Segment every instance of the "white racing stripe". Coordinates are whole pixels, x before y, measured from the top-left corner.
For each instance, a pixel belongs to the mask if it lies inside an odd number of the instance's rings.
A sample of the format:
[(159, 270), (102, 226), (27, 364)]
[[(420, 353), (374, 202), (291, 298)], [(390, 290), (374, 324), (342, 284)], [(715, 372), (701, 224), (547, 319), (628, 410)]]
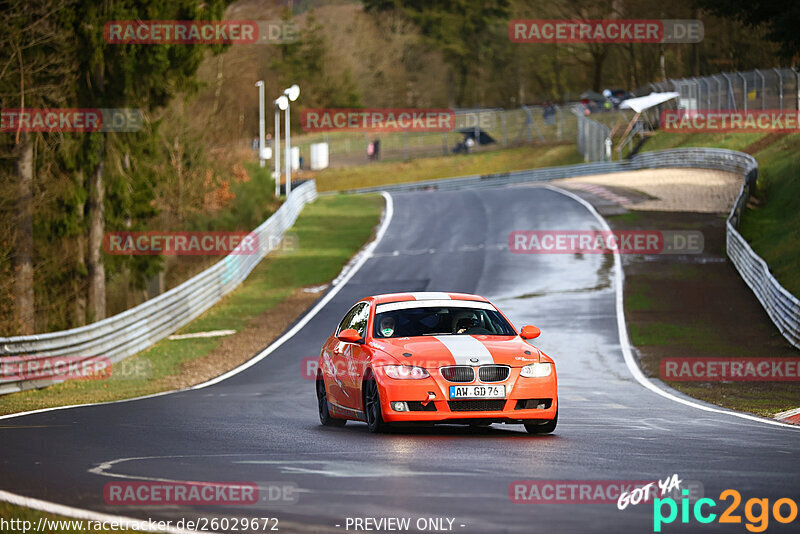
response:
[(449, 350), (457, 365), (467, 365), (472, 366), (488, 364), (493, 364), (494, 360), (490, 352), (483, 343), (469, 335), (445, 335), (441, 336), (433, 336)]
[(447, 293), (441, 292), (418, 292), (414, 293), (408, 293), (413, 296), (415, 300), (451, 300), (451, 297)]
[(376, 308), (376, 314), (390, 311), (394, 311), (404, 309), (410, 309), (436, 307), (461, 308), (493, 310), (497, 309), (489, 303), (481, 301), (455, 300), (430, 300), (418, 301), (414, 301), (401, 301), (379, 304)]

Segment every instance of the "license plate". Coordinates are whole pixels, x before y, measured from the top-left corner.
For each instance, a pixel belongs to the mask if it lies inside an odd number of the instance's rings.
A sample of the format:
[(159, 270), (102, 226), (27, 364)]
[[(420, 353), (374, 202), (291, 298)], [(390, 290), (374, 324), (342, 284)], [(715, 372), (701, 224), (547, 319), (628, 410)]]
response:
[(463, 398), (505, 398), (505, 386), (499, 385), (471, 385), (467, 386), (450, 386), (450, 399)]

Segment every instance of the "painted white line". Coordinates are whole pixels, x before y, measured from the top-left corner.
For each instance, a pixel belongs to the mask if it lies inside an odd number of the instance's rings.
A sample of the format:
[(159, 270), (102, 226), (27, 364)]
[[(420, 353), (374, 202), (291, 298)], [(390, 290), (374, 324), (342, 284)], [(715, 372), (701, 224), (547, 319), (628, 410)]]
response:
[(200, 332), (187, 334), (171, 335), (166, 338), (169, 340), (177, 340), (188, 339), (201, 338), (218, 337), (232, 335), (236, 333), (236, 330), (216, 330), (214, 331)]
[[(200, 534), (196, 531), (180, 529), (174, 527), (156, 528), (157, 521), (144, 520), (95, 512), (22, 496), (5, 491), (0, 490), (0, 500), (16, 505), (58, 515), (86, 521), (96, 521), (109, 523), (114, 522), (119, 523), (122, 529), (149, 532), (166, 532), (172, 534)], [(209, 534), (207, 531), (202, 534)]]
[(393, 200), (390, 194), (382, 192), (386, 205), (383, 219), (374, 240), (361, 250), (358, 262), (350, 266), (345, 266), (347, 273), (340, 281), (340, 283), (332, 288), (315, 307), (306, 314), (293, 328), (263, 351), (244, 364), (212, 380), (191, 387), (163, 392), (127, 399), (96, 403), (80, 404), (45, 408), (0, 416), (0, 420), (15, 418), (33, 414), (81, 407), (96, 406), (129, 402), (152, 398), (206, 387), (212, 385), (243, 371), (264, 358), (284, 343), (314, 317), (342, 288), (356, 273), (371, 256), (373, 251), (382, 239), (393, 217)]
[[(752, 415), (709, 406), (679, 397), (659, 387), (644, 375), (631, 351), (624, 312), (623, 289), (624, 274), (620, 254), (616, 249), (613, 251), (615, 271), (616, 309), (618, 332), (621, 348), (627, 368), (633, 376), (641, 385), (659, 395), (672, 401), (708, 412), (719, 413), (765, 424), (782, 427), (796, 431), (800, 429), (796, 426), (791, 425)], [(571, 198), (585, 207), (597, 220), (603, 229), (610, 232), (611, 228), (606, 221), (591, 204), (576, 194), (552, 185), (544, 184), (543, 187)]]
[(216, 384), (247, 369), (262, 360), (281, 346), (290, 339), (315, 317), (317, 313), (325, 307), (360, 269), (371, 256), (372, 252), (382, 239), (393, 216), (393, 201), (391, 195), (382, 191), (386, 204), (385, 215), (374, 240), (364, 249), (359, 259), (339, 282), (292, 328), (260, 353), (238, 367), (209, 381), (190, 387), (194, 390), (201, 389)]
[[(99, 403), (84, 404), (47, 408), (3, 416), (0, 420), (13, 418), (31, 414), (87, 406), (93, 406), (129, 402), (166, 395), (190, 389), (200, 389), (222, 381), (245, 370), (264, 358), (288, 340), (315, 316), (347, 283), (371, 256), (372, 252), (382, 239), (393, 217), (393, 199), (388, 193), (382, 192), (386, 205), (383, 219), (374, 240), (364, 248), (358, 262), (349, 267), (348, 272), (330, 292), (289, 331), (263, 351), (244, 364), (210, 381), (186, 389), (170, 391), (129, 399)], [(128, 522), (128, 524), (138, 524), (147, 526), (146, 522), (122, 516), (109, 515), (26, 497), (0, 490), (0, 500), (45, 512), (83, 520)], [(137, 530), (152, 532), (167, 532), (171, 534), (195, 534), (194, 531), (181, 530), (176, 528), (166, 529), (141, 528)]]

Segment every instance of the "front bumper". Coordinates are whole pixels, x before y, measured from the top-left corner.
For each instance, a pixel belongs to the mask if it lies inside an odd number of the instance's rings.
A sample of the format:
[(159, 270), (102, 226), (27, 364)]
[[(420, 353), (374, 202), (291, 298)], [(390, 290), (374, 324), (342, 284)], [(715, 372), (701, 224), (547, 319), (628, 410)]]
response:
[[(512, 368), (506, 381), (486, 383), (477, 380), (469, 384), (449, 382), (442, 377), (438, 369), (428, 369), (430, 378), (414, 380), (391, 379), (379, 372), (378, 384), (384, 421), (398, 423), (402, 422), (457, 423), (486, 423), (491, 422), (520, 423), (538, 421), (550, 421), (555, 417), (558, 410), (557, 377), (554, 364), (553, 371), (548, 377), (538, 378), (520, 377), (520, 368)], [(450, 399), (450, 385), (501, 385), (506, 387), (506, 399)], [(398, 411), (392, 408), (392, 403), (402, 401), (413, 407), (413, 411)], [(434, 396), (427, 405), (422, 406), (429, 398), (431, 392)]]

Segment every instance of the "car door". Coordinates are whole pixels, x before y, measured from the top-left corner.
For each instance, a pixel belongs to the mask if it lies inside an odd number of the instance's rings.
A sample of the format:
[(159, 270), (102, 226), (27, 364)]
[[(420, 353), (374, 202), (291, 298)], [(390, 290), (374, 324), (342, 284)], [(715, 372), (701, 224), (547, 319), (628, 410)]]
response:
[(357, 309), (358, 303), (348, 311), (338, 325), (333, 335), (329, 337), (323, 349), (322, 359), (323, 371), (328, 379), (328, 396), (330, 401), (337, 405), (347, 407), (353, 403), (348, 402), (348, 391), (344, 384), (346, 379), (347, 367), (347, 362), (344, 353), (347, 344), (337, 339), (340, 332), (346, 329)]
[[(342, 343), (340, 354), (345, 372), (343, 378), (343, 384), (348, 402), (347, 407), (359, 410), (361, 409), (360, 386), (361, 377), (363, 373), (363, 363), (365, 351), (362, 343)], [(363, 340), (366, 335), (370, 309), (369, 302), (360, 302), (354, 306), (345, 326), (346, 329), (353, 329), (357, 331)]]

